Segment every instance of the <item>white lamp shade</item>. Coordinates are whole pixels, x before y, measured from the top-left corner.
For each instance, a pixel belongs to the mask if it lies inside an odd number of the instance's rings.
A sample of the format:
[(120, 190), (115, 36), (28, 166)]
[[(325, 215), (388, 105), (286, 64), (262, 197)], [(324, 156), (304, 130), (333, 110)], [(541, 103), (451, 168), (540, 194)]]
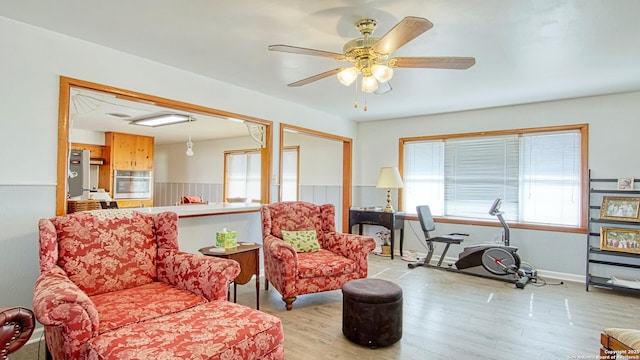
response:
[(378, 82), (384, 83), (388, 81), (392, 78), (393, 74), (393, 69), (385, 65), (379, 64), (377, 64), (372, 66), (371, 70), (374, 77), (375, 77)]
[(402, 188), (404, 185), (401, 177), (397, 167), (381, 167), (376, 187), (377, 188), (389, 188), (387, 189), (396, 188)]
[(336, 75), (340, 83), (346, 86), (350, 86), (356, 79), (358, 75), (358, 69), (355, 67), (350, 67), (342, 70)]
[(362, 80), (362, 91), (368, 93), (373, 92), (378, 89), (378, 83), (374, 76), (364, 76)]

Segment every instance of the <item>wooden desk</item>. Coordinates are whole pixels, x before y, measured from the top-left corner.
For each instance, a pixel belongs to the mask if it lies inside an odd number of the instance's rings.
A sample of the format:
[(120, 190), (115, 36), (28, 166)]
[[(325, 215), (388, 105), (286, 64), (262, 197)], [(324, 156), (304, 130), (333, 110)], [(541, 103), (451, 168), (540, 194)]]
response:
[(238, 247), (231, 249), (226, 249), (223, 251), (215, 251), (220, 249), (214, 246), (198, 249), (203, 255), (212, 256), (235, 260), (240, 264), (241, 270), (240, 274), (234, 279), (234, 302), (237, 302), (237, 283), (242, 285), (248, 283), (255, 274), (256, 278), (256, 309), (259, 309), (260, 273), (260, 251), (261, 245), (257, 244), (247, 244), (239, 243)]
[(395, 230), (400, 230), (400, 255), (402, 256), (403, 249), (404, 229), (404, 213), (396, 212), (388, 212), (371, 210), (357, 209), (350, 209), (349, 214), (349, 232), (352, 233), (353, 225), (359, 225), (359, 234), (362, 234), (363, 224), (382, 226), (390, 230), (391, 234), (390, 240), (391, 244), (391, 259), (394, 259), (394, 237)]

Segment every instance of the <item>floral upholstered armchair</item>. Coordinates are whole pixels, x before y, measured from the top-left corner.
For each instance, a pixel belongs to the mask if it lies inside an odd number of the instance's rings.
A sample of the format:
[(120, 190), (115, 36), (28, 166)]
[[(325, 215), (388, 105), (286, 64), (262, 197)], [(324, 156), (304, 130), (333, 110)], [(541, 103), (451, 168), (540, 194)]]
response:
[(292, 309), (293, 303), (299, 295), (340, 289), (347, 281), (367, 277), (368, 269), (368, 255), (375, 247), (375, 240), (371, 237), (335, 232), (335, 208), (333, 204), (317, 205), (305, 202), (281, 202), (261, 206), (264, 260), (267, 289), (270, 281), (282, 297), (288, 311)]
[(268, 314), (226, 301), (228, 285), (240, 272), (239, 264), (235, 261), (181, 252), (178, 248), (178, 216), (172, 212), (150, 214), (129, 210), (98, 210), (39, 220), (40, 275), (35, 284), (33, 305), (36, 318), (44, 325), (47, 347), (54, 359), (104, 359), (108, 358), (165, 359), (210, 359), (231, 358), (284, 359), (282, 324), (279, 319)]

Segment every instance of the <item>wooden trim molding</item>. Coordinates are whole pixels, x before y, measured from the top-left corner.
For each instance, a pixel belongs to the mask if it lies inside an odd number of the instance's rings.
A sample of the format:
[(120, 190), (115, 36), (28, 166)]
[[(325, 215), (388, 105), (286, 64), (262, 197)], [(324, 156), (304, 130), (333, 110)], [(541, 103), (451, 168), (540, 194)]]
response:
[[(284, 133), (288, 130), (307, 135), (314, 136), (320, 138), (342, 142), (343, 146), (342, 169), (342, 228), (344, 232), (348, 227), (349, 210), (352, 203), (352, 164), (353, 140), (349, 138), (288, 124), (280, 123), (280, 144), (279, 148), (280, 154), (279, 179), (282, 179), (282, 154), (284, 147)], [(280, 200), (281, 191), (278, 198)]]
[(234, 118), (265, 126), (265, 144), (262, 149), (261, 176), (261, 203), (270, 203), (270, 182), (272, 170), (273, 122), (268, 120), (253, 117), (221, 110), (155, 96), (72, 78), (61, 76), (59, 87), (58, 142), (56, 200), (56, 215), (66, 214), (66, 185), (68, 166), (67, 162), (69, 146), (69, 113), (70, 89), (73, 87), (108, 93), (122, 99), (150, 104), (167, 108), (186, 111), (195, 114), (200, 114), (226, 118)]

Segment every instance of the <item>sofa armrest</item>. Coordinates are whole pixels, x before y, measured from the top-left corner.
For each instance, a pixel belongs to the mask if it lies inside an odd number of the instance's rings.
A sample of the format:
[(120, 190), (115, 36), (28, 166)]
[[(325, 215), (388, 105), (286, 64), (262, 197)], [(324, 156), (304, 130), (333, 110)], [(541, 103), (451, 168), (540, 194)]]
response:
[(272, 235), (269, 235), (263, 239), (265, 254), (269, 254), (271, 257), (276, 259), (280, 261), (284, 261), (297, 267), (297, 253), (293, 247), (289, 244), (278, 238)]
[(240, 266), (236, 261), (209, 256), (199, 255), (177, 251), (170, 249), (158, 249), (158, 279), (180, 289), (189, 291), (204, 297), (209, 300), (222, 300), (227, 298), (228, 286), (240, 273)]
[(326, 232), (324, 235), (324, 245), (326, 249), (355, 261), (359, 269), (358, 271), (360, 275), (366, 277), (368, 269), (368, 254), (376, 248), (376, 242), (372, 237), (360, 235), (334, 232)]
[(73, 338), (72, 342), (83, 343), (98, 334), (99, 320), (97, 309), (91, 299), (74, 283), (68, 278), (66, 273), (59, 266), (54, 266), (49, 270), (41, 274), (36, 281), (34, 289), (33, 307), (36, 319), (45, 326), (61, 326), (69, 337)]
[(282, 290), (286, 283), (294, 283), (297, 278), (298, 266), (298, 256), (296, 251), (291, 245), (272, 235), (269, 235), (263, 238), (263, 247), (265, 267), (265, 271), (267, 278), (279, 291)]
[(16, 351), (24, 345), (30, 338), (35, 326), (35, 321), (33, 312), (29, 309), (18, 307), (0, 307), (0, 349), (1, 347), (0, 355), (5, 356)]

